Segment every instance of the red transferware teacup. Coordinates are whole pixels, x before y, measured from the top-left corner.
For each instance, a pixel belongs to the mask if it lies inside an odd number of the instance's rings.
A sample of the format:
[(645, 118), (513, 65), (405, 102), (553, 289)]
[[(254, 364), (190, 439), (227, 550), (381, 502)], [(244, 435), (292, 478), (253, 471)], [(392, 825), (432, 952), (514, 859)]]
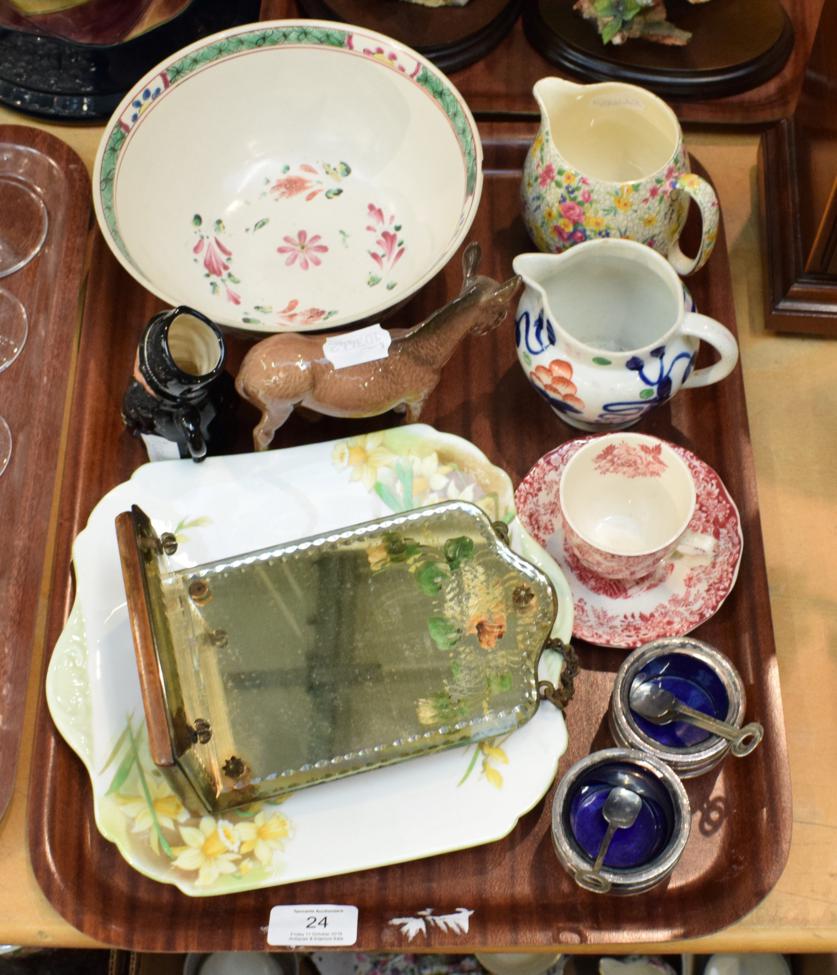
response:
[(575, 555), (589, 569), (605, 578), (638, 579), (649, 574), (677, 548), (709, 552), (715, 541), (709, 536), (690, 533), (688, 528), (694, 513), (696, 501), (694, 481), (687, 465), (667, 443), (654, 437), (634, 433), (620, 432), (592, 438), (571, 457), (562, 473), (559, 487), (561, 511), (567, 540)]

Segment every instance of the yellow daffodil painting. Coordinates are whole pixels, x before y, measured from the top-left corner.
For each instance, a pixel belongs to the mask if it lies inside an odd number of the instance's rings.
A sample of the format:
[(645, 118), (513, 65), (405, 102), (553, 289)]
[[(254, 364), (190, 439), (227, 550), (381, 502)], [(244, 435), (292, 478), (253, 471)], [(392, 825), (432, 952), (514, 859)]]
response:
[(469, 763), (465, 772), (459, 783), (461, 785), (472, 775), (479, 761), (482, 776), (495, 788), (499, 789), (503, 787), (503, 776), (498, 766), (509, 765), (508, 755), (501, 746), (508, 736), (500, 739), (492, 738), (484, 740), (469, 747), (466, 752), (469, 756)]
[(197, 871), (197, 886), (204, 887), (212, 886), (222, 875), (232, 875), (238, 871), (240, 857), (239, 850), (240, 842), (237, 837), (235, 828), (230, 822), (223, 820), (216, 820), (209, 816), (203, 816), (197, 826), (181, 826), (180, 831), (183, 845), (173, 848), (176, 856), (173, 862), (173, 867), (186, 871)]
[(461, 500), (472, 501), (481, 507), (492, 520), (511, 520), (514, 514), (510, 483), (499, 481), (484, 463), (477, 464), (452, 441), (441, 445), (437, 434), (432, 440), (424, 434), (420, 426), (396, 429), (354, 437), (336, 444), (332, 452), (332, 462), (337, 469), (348, 473), (350, 482), (359, 482), (369, 491), (377, 495), (389, 511), (400, 512), (447, 500)]
[(379, 470), (391, 464), (395, 459), (390, 451), (385, 447), (383, 434), (375, 433), (364, 436), (354, 437), (338, 443), (333, 450), (333, 459), (336, 466), (348, 468), (351, 481), (360, 481), (367, 489), (371, 489), (377, 480)]
[(279, 801), (256, 803), (229, 811), (224, 819), (194, 815), (184, 805), (161, 772), (152, 763), (148, 750), (145, 722), (129, 714), (125, 726), (101, 771), (115, 769), (105, 796), (113, 802), (107, 806), (108, 817), (117, 834), (126, 831), (145, 845), (145, 854), (192, 882), (203, 893), (218, 893), (248, 888), (261, 875), (281, 873), (283, 854), (293, 832), (291, 820), (279, 809)]
[(256, 814), (253, 820), (239, 823), (237, 827), (237, 834), (241, 841), (241, 854), (246, 855), (252, 853), (259, 862), (266, 866), (274, 866), (279, 861), (290, 832), (290, 822), (285, 816), (277, 811), (270, 812), (264, 810)]

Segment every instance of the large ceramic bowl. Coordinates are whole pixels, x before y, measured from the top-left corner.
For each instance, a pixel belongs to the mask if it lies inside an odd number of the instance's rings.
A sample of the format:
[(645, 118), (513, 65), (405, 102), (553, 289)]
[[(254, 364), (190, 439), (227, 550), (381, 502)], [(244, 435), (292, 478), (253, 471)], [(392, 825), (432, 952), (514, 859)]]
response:
[(410, 49), (379, 34), (345, 25), (307, 20), (266, 22), (234, 28), (204, 39), (171, 56), (141, 80), (117, 108), (104, 133), (94, 167), (94, 204), (101, 230), (118, 260), (138, 282), (168, 303), (192, 305), (222, 325), (258, 332), (301, 331), (338, 326), (373, 318), (410, 296), (445, 265), (465, 236), (475, 216), (482, 186), (481, 147), (475, 123), (460, 94), (438, 69)]

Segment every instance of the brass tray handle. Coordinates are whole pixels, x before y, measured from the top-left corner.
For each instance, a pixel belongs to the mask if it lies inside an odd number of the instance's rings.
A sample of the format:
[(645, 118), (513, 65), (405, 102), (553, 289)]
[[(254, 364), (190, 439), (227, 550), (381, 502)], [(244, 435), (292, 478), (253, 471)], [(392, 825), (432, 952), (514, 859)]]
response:
[(579, 671), (579, 664), (576, 652), (570, 643), (566, 643), (557, 637), (551, 637), (545, 643), (541, 653), (547, 650), (553, 650), (559, 652), (563, 658), (563, 664), (557, 686), (548, 680), (539, 680), (537, 684), (537, 691), (540, 699), (549, 701), (560, 710), (564, 711), (574, 695), (574, 688), (575, 679)]
[[(557, 686), (548, 680), (538, 680), (537, 685), (538, 698), (549, 701), (562, 712), (572, 699), (574, 694), (574, 682), (579, 670), (578, 658), (574, 649), (570, 643), (566, 643), (557, 637), (549, 637), (543, 646), (538, 660), (546, 650), (558, 651), (562, 656), (563, 664)], [(511, 546), (511, 538), (509, 525), (502, 521), (493, 521), (492, 527), (497, 535), (507, 546)]]

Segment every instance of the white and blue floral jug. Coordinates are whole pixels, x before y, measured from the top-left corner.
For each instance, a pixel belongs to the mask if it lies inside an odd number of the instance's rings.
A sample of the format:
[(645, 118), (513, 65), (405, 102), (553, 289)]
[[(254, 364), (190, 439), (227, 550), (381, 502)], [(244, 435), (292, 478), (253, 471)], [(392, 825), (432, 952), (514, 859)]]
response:
[[(650, 248), (629, 240), (603, 239), (581, 243), (561, 254), (521, 254), (512, 263), (525, 285), (516, 314), (515, 334), (518, 358), (531, 383), (558, 416), (572, 426), (589, 431), (623, 429), (639, 421), (651, 408), (666, 402), (682, 388), (706, 386), (724, 379), (737, 364), (738, 346), (730, 330), (713, 319), (696, 312), (671, 264)], [(693, 369), (701, 338), (715, 348), (721, 358), (710, 366)]]

